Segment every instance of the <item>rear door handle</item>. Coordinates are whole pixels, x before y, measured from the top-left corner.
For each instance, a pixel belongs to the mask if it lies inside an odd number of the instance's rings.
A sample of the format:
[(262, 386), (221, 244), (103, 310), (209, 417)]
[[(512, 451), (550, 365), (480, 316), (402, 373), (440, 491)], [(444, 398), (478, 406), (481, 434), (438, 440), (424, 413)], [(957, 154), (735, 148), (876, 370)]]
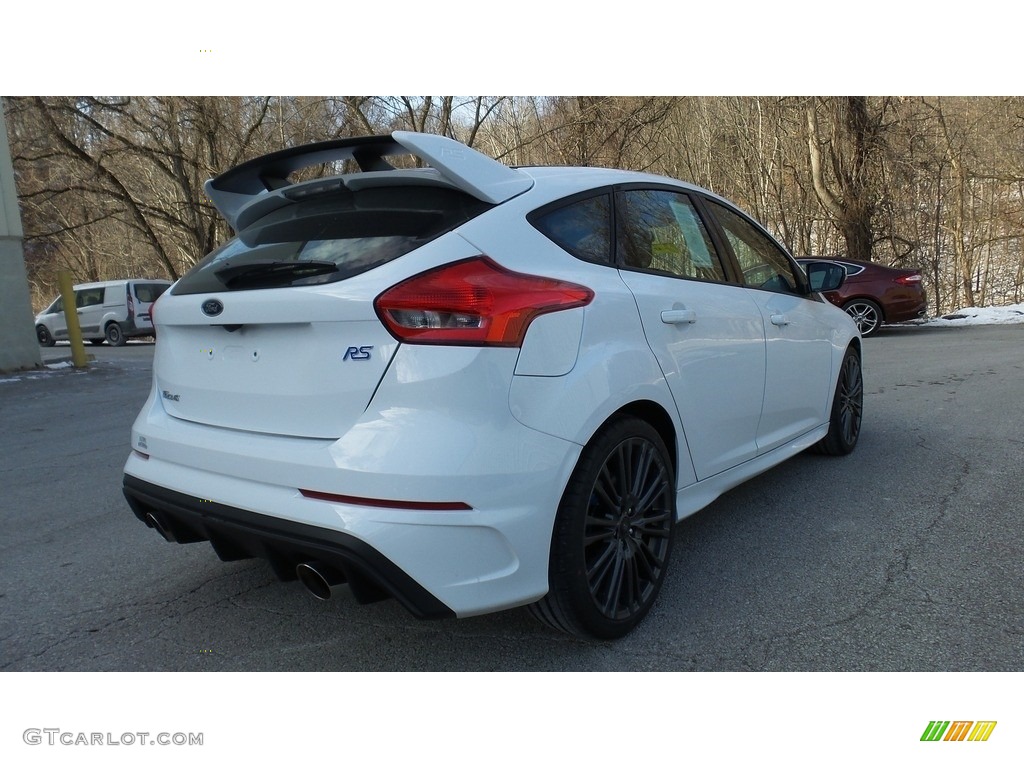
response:
[(670, 324), (692, 324), (696, 322), (697, 318), (695, 310), (689, 309), (674, 309), (672, 310), (666, 310), (661, 312), (661, 319), (663, 323)]
[(782, 314), (771, 314), (770, 319), (771, 323), (777, 326), (786, 326), (790, 322), (786, 316)]

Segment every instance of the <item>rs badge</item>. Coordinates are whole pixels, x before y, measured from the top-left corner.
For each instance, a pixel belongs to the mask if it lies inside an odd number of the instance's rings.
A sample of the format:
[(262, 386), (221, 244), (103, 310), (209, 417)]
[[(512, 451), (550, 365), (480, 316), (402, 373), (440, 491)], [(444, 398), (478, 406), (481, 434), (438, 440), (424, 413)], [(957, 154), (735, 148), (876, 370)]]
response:
[(371, 357), (372, 344), (371, 346), (348, 347), (343, 357), (343, 361), (355, 360), (356, 361), (362, 361), (369, 360)]

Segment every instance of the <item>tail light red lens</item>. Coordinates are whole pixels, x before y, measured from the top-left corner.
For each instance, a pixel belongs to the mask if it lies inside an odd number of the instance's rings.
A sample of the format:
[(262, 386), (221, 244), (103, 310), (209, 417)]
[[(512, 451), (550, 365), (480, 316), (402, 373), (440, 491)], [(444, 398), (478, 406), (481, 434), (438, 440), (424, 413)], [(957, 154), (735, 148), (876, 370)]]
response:
[(380, 508), (402, 509), (420, 511), (472, 511), (472, 507), (466, 503), (457, 501), (447, 502), (431, 502), (381, 499), (350, 496), (304, 489), (300, 489), (300, 494), (306, 498), (351, 505), (375, 507)]
[(410, 343), (485, 346), (521, 346), (530, 322), (541, 314), (588, 305), (595, 294), (588, 288), (560, 280), (514, 272), (501, 267), (485, 255), (432, 269), (401, 282), (378, 296), (374, 304), (379, 317), (391, 333), (401, 341)]
[(896, 278), (895, 282), (902, 285), (916, 285), (922, 283), (922, 276), (919, 274), (911, 274), (909, 275), (901, 276)]

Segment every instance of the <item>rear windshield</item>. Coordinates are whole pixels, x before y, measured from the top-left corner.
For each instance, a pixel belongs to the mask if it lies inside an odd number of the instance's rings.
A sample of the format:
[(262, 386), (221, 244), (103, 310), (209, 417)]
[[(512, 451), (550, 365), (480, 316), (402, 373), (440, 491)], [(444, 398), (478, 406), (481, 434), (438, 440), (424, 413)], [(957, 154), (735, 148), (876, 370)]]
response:
[(262, 217), (209, 255), (179, 280), (172, 291), (174, 295), (324, 284), (352, 277), (405, 255), (489, 209), (489, 205), (457, 190), (428, 186), (405, 186), (366, 189), (355, 192), (343, 190), (286, 205)]

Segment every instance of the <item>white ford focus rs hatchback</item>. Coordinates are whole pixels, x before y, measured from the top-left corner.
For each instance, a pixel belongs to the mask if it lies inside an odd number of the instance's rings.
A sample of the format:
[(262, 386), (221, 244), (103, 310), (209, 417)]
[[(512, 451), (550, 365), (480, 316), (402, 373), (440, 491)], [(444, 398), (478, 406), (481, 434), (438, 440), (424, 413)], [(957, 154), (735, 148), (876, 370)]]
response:
[[(171, 542), (209, 541), (221, 559), (264, 558), (282, 580), (298, 579), (319, 598), (344, 589), (361, 602), (391, 597), (421, 618), (475, 615), (525, 605), (554, 628), (608, 639), (628, 633), (652, 608), (670, 560), (673, 524), (741, 482), (808, 448), (845, 455), (857, 444), (862, 412), (861, 343), (852, 319), (811, 290), (808, 276), (764, 229), (728, 202), (700, 188), (655, 175), (593, 168), (511, 168), (443, 136), (398, 132), (297, 147), (251, 160), (207, 182), (206, 193), (238, 234), (202, 261), (159, 299), (153, 316), (159, 331), (151, 394), (133, 426), (123, 490), (134, 514)], [(837, 289), (846, 273), (823, 264), (814, 282), (820, 291)], [(341, 175), (294, 182), (295, 171), (324, 164)]]

